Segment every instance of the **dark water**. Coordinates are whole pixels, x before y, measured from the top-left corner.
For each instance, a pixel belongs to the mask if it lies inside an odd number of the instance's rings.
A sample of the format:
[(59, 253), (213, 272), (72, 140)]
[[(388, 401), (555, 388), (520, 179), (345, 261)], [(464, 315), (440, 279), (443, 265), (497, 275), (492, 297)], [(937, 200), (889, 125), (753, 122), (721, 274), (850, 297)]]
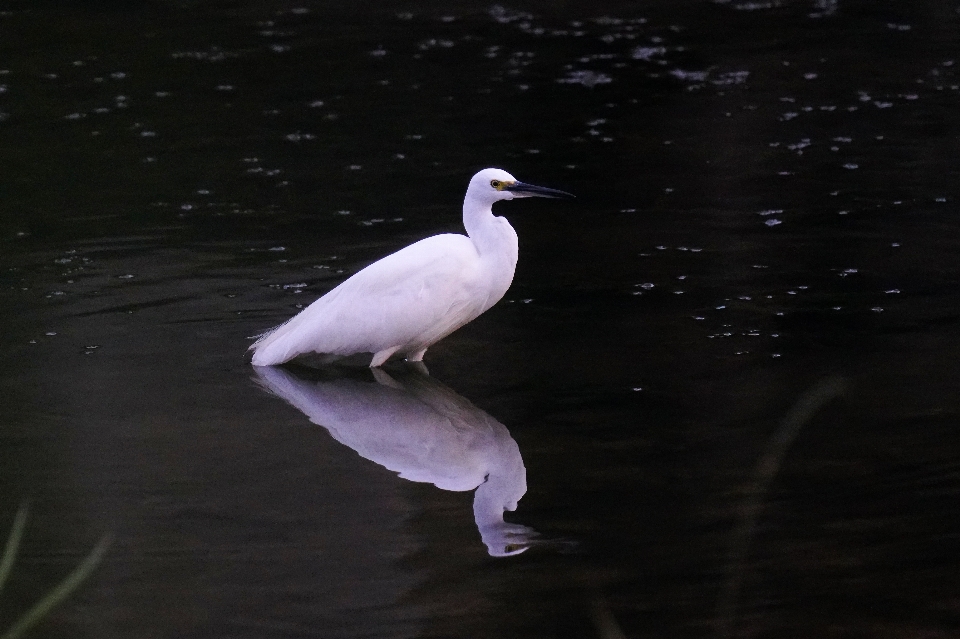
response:
[[(31, 516), (18, 563), (0, 596), (0, 628), (6, 627), (67, 573), (108, 530), (116, 537), (99, 571), (33, 633), (49, 637), (646, 637), (955, 637), (960, 629), (960, 236), (957, 147), (960, 130), (960, 16), (955, 1), (834, 1), (450, 4), (339, 5), (304, 2), (121, 3), (71, 8), (17, 2), (0, 13), (0, 316), (3, 328), (0, 530), (28, 498)], [(379, 382), (360, 364), (315, 371), (292, 367), (260, 380), (243, 357), (250, 336), (280, 322), (366, 263), (426, 235), (459, 229), (459, 205), (470, 174), (494, 164), (528, 181), (575, 192), (576, 202), (526, 201), (499, 205), (521, 237), (520, 263), (511, 292), (493, 310), (429, 350), (430, 378), (396, 363)]]

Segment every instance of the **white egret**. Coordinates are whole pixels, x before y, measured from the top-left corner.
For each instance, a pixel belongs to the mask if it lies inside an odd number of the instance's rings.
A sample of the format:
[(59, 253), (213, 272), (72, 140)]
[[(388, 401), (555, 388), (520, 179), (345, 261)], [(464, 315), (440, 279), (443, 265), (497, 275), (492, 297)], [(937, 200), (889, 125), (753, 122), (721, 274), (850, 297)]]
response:
[(420, 361), (430, 346), (480, 315), (501, 299), (512, 282), (518, 257), (518, 236), (506, 219), (492, 215), (492, 206), (496, 201), (527, 197), (573, 197), (570, 193), (522, 183), (504, 170), (489, 168), (475, 174), (469, 184), (463, 204), (463, 221), (467, 234), (441, 234), (418, 241), (366, 267), (317, 300), (290, 320), (261, 336), (250, 348), (253, 352), (252, 363), (258, 366), (277, 365), (309, 352), (341, 356), (368, 352), (374, 354), (370, 366), (379, 368), (394, 354), (405, 356), (408, 361)]

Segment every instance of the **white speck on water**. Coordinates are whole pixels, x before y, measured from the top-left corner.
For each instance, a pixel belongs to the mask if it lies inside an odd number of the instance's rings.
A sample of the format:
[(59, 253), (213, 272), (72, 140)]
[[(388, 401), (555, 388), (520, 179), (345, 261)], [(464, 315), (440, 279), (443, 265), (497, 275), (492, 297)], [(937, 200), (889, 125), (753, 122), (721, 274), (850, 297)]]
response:
[(844, 163), (843, 168), (850, 170), (854, 170), (859, 168), (859, 165), (855, 163)]
[(660, 46), (651, 47), (649, 46), (642, 46), (634, 49), (631, 54), (631, 58), (650, 62), (653, 57), (665, 55), (667, 51), (666, 47)]
[(570, 71), (567, 76), (556, 80), (557, 83), (568, 84), (578, 84), (590, 88), (602, 84), (607, 84), (613, 81), (611, 77), (605, 74), (588, 70)]
[(764, 222), (768, 227), (772, 227), (781, 224), (782, 222), (781, 220), (773, 218), (774, 219), (769, 219)]
[(315, 135), (308, 133), (303, 133), (297, 130), (297, 132), (285, 135), (285, 139), (292, 142), (297, 143), (304, 141), (315, 140)]
[(708, 71), (688, 71), (681, 69), (673, 69), (668, 73), (672, 76), (680, 80), (690, 82), (697, 83), (706, 81), (708, 77)]
[(895, 288), (883, 291), (887, 294), (899, 294), (901, 293), (900, 289)]

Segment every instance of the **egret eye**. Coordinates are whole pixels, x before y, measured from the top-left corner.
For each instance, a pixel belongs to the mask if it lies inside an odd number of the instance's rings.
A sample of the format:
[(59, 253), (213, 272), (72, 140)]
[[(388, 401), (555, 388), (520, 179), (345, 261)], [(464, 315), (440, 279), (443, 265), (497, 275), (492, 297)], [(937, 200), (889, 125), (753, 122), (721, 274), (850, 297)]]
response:
[(490, 184), (493, 188), (500, 191), (503, 185), (501, 181), (495, 179), (490, 182)]

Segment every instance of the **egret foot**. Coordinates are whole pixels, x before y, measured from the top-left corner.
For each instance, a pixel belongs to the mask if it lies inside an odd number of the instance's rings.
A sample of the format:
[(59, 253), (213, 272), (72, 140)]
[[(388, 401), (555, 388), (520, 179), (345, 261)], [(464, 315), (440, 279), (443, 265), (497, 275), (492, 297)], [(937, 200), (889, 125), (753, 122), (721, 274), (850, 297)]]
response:
[(371, 369), (372, 368), (380, 367), (398, 350), (399, 346), (395, 346), (380, 351), (375, 354), (370, 364)]
[(408, 354), (405, 361), (412, 362), (421, 362), (428, 348), (425, 348), (420, 350), (413, 353)]
[(400, 390), (405, 388), (395, 380), (388, 374), (380, 368), (373, 367), (371, 370), (375, 380), (380, 385)]

